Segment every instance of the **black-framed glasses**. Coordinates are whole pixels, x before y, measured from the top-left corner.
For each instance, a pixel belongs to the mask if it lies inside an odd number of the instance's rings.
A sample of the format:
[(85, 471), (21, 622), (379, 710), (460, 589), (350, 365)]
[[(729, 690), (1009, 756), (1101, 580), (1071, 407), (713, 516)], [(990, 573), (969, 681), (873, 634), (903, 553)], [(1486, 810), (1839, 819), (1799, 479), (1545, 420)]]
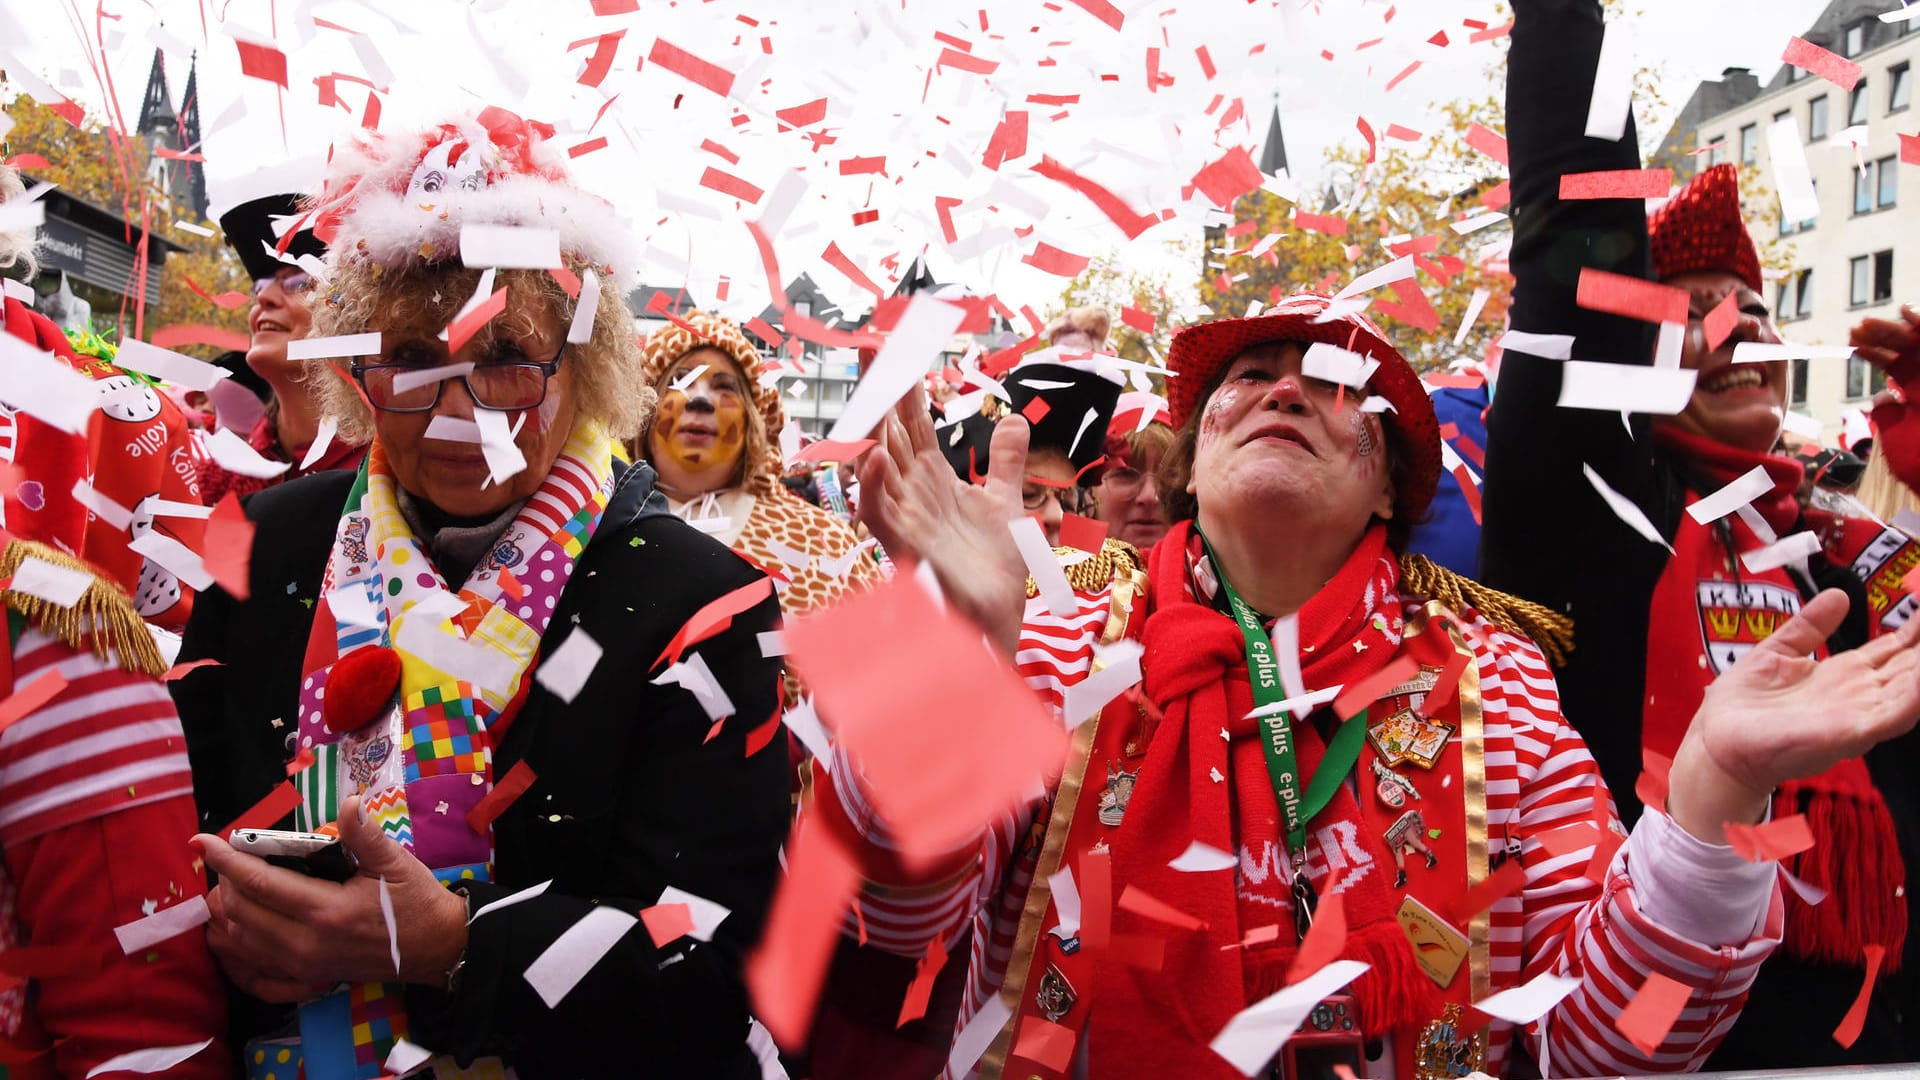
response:
[(296, 271), (287, 274), (257, 279), (252, 282), (252, 296), (257, 297), (263, 293), (268, 286), (277, 283), (289, 294), (297, 294), (311, 290), (316, 283), (311, 275), (303, 271)]
[(364, 389), (371, 405), (382, 411), (398, 413), (421, 413), (433, 410), (439, 402), (443, 386), (451, 378), (460, 378), (477, 407), (503, 412), (533, 409), (544, 403), (550, 378), (556, 374), (568, 343), (563, 341), (550, 361), (479, 362), (466, 374), (444, 378), (422, 378), (434, 372), (436, 367), (399, 363), (355, 364), (351, 370)]

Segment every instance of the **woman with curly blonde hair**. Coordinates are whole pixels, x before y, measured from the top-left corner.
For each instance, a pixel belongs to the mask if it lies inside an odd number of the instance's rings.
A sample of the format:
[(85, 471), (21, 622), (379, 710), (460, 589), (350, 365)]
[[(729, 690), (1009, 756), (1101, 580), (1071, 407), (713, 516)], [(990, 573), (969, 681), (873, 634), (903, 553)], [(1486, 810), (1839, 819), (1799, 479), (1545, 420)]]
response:
[[(208, 941), (251, 1005), (236, 1026), (254, 1054), (298, 1052), (307, 1077), (351, 1076), (354, 1061), (385, 1062), (397, 1037), (488, 1074), (757, 1077), (739, 965), (760, 927), (787, 824), (786, 754), (779, 733), (778, 659), (763, 656), (755, 635), (773, 629), (778, 605), (766, 576), (668, 512), (648, 466), (626, 462), (619, 444), (642, 427), (652, 396), (639, 382), (635, 323), (620, 301), (619, 275), (635, 265), (611, 208), (569, 183), (550, 128), (495, 109), (415, 136), (380, 136), (355, 153), (339, 153), (313, 216), (330, 250), (327, 282), (315, 295), (315, 333), (366, 351), (313, 363), (308, 375), (344, 437), (372, 440), (362, 469), (304, 477), (255, 496), (251, 596), (212, 594), (189, 628), (182, 656), (224, 661), (180, 695), (206, 825), (224, 825), (294, 776), (296, 831), (335, 830), (357, 867), (343, 884), (279, 868), (207, 834), (195, 839), (217, 876)], [(465, 261), (476, 231), (505, 227), (554, 235), (563, 265), (544, 270), (482, 269)], [(677, 889), (680, 903), (711, 901), (724, 917), (697, 935), (625, 932)], [(604, 939), (604, 956), (564, 977), (542, 958), (565, 952), (578, 931)], [(736, 613), (722, 629), (682, 640), (683, 627), (718, 601)]]

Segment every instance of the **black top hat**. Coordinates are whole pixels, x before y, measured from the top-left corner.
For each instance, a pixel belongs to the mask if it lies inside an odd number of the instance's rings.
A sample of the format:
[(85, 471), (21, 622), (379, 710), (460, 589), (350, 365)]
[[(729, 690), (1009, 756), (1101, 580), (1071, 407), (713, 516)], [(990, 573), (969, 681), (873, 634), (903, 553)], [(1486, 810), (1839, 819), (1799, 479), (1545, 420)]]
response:
[[(275, 276), (281, 266), (286, 265), (270, 252), (280, 244), (273, 228), (274, 217), (299, 216), (298, 195), (285, 194), (264, 197), (240, 204), (227, 211), (219, 220), (229, 245), (237, 252), (250, 278), (257, 281)], [(288, 241), (285, 253), (288, 258), (297, 258), (303, 255), (325, 256), (327, 248), (309, 229), (303, 228)]]
[[(1013, 411), (1026, 416), (1031, 426), (1030, 449), (1053, 449), (1065, 455), (1077, 473), (1077, 483), (1084, 488), (1097, 485), (1103, 472), (1106, 434), (1122, 391), (1121, 385), (1097, 373), (1057, 363), (1033, 363), (1014, 368), (1003, 380)], [(1044, 411), (1033, 403), (1037, 401), (1044, 403)]]

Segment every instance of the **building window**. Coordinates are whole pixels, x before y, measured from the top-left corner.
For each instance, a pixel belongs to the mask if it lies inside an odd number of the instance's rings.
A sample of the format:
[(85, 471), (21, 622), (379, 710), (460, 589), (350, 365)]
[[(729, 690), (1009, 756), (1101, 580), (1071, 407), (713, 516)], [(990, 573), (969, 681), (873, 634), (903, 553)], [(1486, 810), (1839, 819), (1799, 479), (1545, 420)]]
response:
[(1729, 152), (1727, 143), (1724, 137), (1715, 137), (1709, 144), (1709, 165), (1720, 165), (1729, 161)]
[(1855, 171), (1853, 210), (1854, 215), (1864, 214), (1872, 210), (1872, 202), (1875, 186), (1875, 163), (1868, 161), (1864, 169)]
[[(1795, 313), (1797, 318), (1806, 318), (1812, 316), (1812, 291), (1811, 286), (1813, 269), (1800, 270), (1797, 276), (1796, 301)], [(1803, 223), (1803, 232), (1806, 227)]]
[[(1888, 73), (1890, 85), (1888, 111), (1893, 112), (1903, 111), (1909, 107), (1911, 94), (1910, 66), (1904, 63), (1889, 69)], [(1903, 23), (1904, 26), (1911, 23)]]
[(1843, 54), (1847, 57), (1854, 57), (1864, 51), (1867, 26), (1865, 20), (1856, 22), (1847, 28), (1844, 35)]
[(1797, 358), (1790, 361), (1790, 406), (1805, 406), (1808, 398), (1809, 360), (1805, 358)]
[(1859, 357), (1855, 356), (1847, 360), (1846, 397), (1851, 400), (1861, 399), (1877, 393), (1886, 388), (1886, 376), (1883, 370), (1875, 368)]
[(1885, 209), (1896, 205), (1899, 176), (1898, 161), (1896, 156), (1888, 156), (1878, 160), (1876, 167), (1878, 175), (1877, 180), (1876, 209)]
[(1776, 301), (1774, 307), (1778, 322), (1788, 321), (1792, 314), (1793, 284), (1791, 276), (1778, 283), (1776, 287)]
[(1890, 250), (1850, 259), (1850, 306), (1861, 307), (1886, 302), (1892, 298), (1893, 252)]
[(1739, 130), (1739, 147), (1741, 163), (1751, 165), (1757, 161), (1758, 142), (1757, 123), (1743, 125)]
[(1848, 106), (1848, 126), (1861, 125), (1867, 123), (1868, 103), (1868, 80), (1861, 78), (1849, 93)]
[(1808, 137), (1809, 141), (1816, 142), (1828, 138), (1828, 98), (1824, 94), (1812, 99), (1809, 103), (1809, 114)]

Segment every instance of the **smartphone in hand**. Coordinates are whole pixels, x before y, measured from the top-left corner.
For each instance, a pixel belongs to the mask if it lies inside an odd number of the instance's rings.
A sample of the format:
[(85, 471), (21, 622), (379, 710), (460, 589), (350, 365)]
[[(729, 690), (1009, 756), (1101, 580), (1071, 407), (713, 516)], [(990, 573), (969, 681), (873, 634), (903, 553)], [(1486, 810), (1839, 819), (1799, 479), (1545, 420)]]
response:
[(241, 829), (234, 832), (229, 843), (236, 849), (261, 858), (271, 864), (337, 883), (348, 881), (357, 873), (357, 865), (336, 836), (314, 833), (265, 829)]

